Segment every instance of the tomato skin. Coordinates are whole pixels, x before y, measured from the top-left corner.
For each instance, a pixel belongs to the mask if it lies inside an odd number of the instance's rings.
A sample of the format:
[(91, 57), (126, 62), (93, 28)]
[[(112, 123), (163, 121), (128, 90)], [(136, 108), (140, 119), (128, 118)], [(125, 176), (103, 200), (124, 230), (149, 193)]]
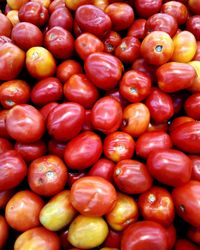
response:
[(141, 135), (136, 142), (136, 153), (137, 155), (146, 159), (150, 153), (156, 150), (163, 149), (170, 149), (172, 146), (172, 142), (170, 137), (166, 132), (162, 131), (154, 131), (150, 132), (146, 132)]
[(49, 114), (53, 109), (59, 105), (59, 103), (55, 102), (51, 102), (45, 105), (40, 109), (40, 113), (41, 113), (46, 123), (47, 119), (47, 118)]
[(138, 202), (139, 210), (141, 214), (145, 220), (150, 220), (159, 223), (165, 227), (170, 225), (173, 221), (175, 214), (175, 212), (172, 198), (169, 192), (165, 189), (160, 187), (154, 186), (144, 193), (140, 195)]
[(79, 170), (78, 172), (74, 172), (74, 171), (68, 173), (68, 179), (67, 183), (69, 187), (70, 189), (73, 184), (75, 182), (81, 178), (87, 176), (87, 175), (86, 171), (82, 170), (82, 171)]
[(58, 8), (63, 7), (65, 7), (65, 0), (55, 0), (51, 2), (48, 9), (50, 14), (52, 14), (54, 11), (55, 10)]
[(43, 227), (36, 227), (32, 229), (30, 229), (19, 235), (15, 242), (14, 246), (14, 250), (29, 250), (27, 249), (37, 250), (39, 246), (41, 250), (47, 250), (45, 249), (52, 250), (59, 250), (60, 248), (60, 242), (59, 238), (55, 233), (48, 230)]
[(122, 75), (122, 73), (124, 69), (122, 64), (120, 60), (116, 57), (107, 53), (101, 52), (97, 52), (89, 55), (85, 61), (84, 66), (86, 73), (86, 74), (91, 81), (99, 88), (105, 90), (110, 90), (115, 88)]
[(1, 21), (0, 33), (1, 37), (2, 35), (5, 36), (10, 37), (12, 29), (12, 24), (8, 18), (7, 16), (2, 13), (0, 13), (0, 23)]
[(124, 232), (122, 236), (121, 246), (121, 250), (136, 250), (147, 249), (162, 250), (166, 250), (168, 249), (168, 245), (166, 233), (165, 229), (159, 224), (155, 222), (151, 221), (141, 221), (133, 224), (128, 227)]
[[(110, 17), (104, 12), (100, 9), (95, 6), (88, 4), (86, 4), (77, 8), (75, 15), (75, 20), (82, 31), (88, 32), (101, 38), (109, 31), (110, 31), (112, 24)], [(101, 22), (98, 21), (101, 19)]]
[(49, 154), (52, 154), (57, 156), (61, 158), (62, 160), (64, 156), (64, 152), (66, 144), (67, 143), (57, 141), (54, 139), (52, 139), (48, 141), (48, 150)]
[[(8, 189), (10, 189), (19, 185), (26, 175), (27, 173), (27, 167), (24, 161), (20, 155), (19, 153), (14, 150), (11, 150), (0, 154), (0, 172), (1, 170), (0, 179), (0, 191), (4, 191)], [(14, 179), (13, 177), (14, 175)]]
[(8, 239), (9, 233), (9, 227), (5, 219), (1, 214), (0, 217), (0, 232), (1, 230), (0, 239), (0, 249), (4, 249), (3, 248), (5, 245)]
[(99, 93), (97, 89), (84, 74), (73, 74), (65, 83), (63, 89), (64, 95), (67, 99), (69, 101), (78, 103), (84, 107), (84, 108), (88, 109), (92, 108), (94, 104), (97, 100), (99, 95)]
[(114, 52), (116, 48), (121, 42), (121, 38), (120, 34), (114, 31), (110, 31), (104, 38), (103, 40), (104, 44), (104, 51), (108, 53), (114, 53)]
[(109, 231), (109, 232), (103, 244), (104, 247), (116, 248), (120, 248), (121, 236), (122, 235), (121, 232), (117, 231), (115, 231), (110, 228)]
[(63, 142), (68, 140), (72, 138), (77, 135), (80, 131), (83, 125), (85, 116), (85, 112), (84, 108), (80, 104), (71, 102), (67, 102), (69, 103), (65, 103), (57, 105), (50, 113), (47, 118), (47, 127), (49, 135), (53, 136), (53, 138), (59, 141)]
[(200, 22), (200, 15), (193, 15), (195, 16), (190, 16), (187, 21), (186, 24), (186, 29), (189, 31), (195, 36), (196, 40), (200, 40), (200, 32), (198, 26), (199, 28)]
[(54, 195), (63, 190), (64, 187), (67, 181), (67, 177), (68, 171), (66, 166), (62, 160), (58, 157), (54, 155), (47, 155), (36, 159), (36, 160), (32, 161), (29, 167), (28, 172), (28, 183), (31, 189), (31, 190), (40, 195), (45, 196), (50, 196)]
[(192, 121), (190, 122), (189, 122), (182, 124), (172, 131), (170, 135), (173, 143), (177, 148), (185, 152), (193, 154), (200, 153), (199, 136), (200, 122), (198, 121)]
[(197, 50), (195, 55), (193, 59), (194, 60), (195, 60), (199, 61), (200, 57), (200, 41), (197, 41)]
[(29, 229), (36, 227), (40, 225), (39, 216), (39, 214), (44, 204), (43, 200), (37, 195), (29, 190), (24, 190), (26, 191), (20, 191), (15, 194), (8, 202), (5, 209), (5, 216), (7, 221), (9, 225), (10, 226), (16, 230), (19, 231), (23, 232)]
[(6, 140), (8, 139), (2, 138), (0, 136), (0, 153), (3, 153), (9, 151), (7, 150), (12, 150), (13, 149), (13, 145), (9, 142), (11, 141)]
[(147, 191), (152, 185), (152, 178), (149, 173), (145, 165), (142, 163), (138, 161), (128, 159), (130, 160), (123, 160), (117, 163), (114, 173), (114, 180), (116, 185), (121, 191), (126, 193), (129, 194), (138, 194)]
[(176, 235), (177, 237), (176, 233), (176, 229), (174, 225), (172, 224), (168, 227), (164, 229), (166, 229), (166, 233), (168, 240), (168, 250), (174, 249), (172, 248), (174, 247), (176, 240)]
[(12, 189), (7, 189), (9, 190), (1, 191), (0, 192), (0, 209), (6, 208), (5, 207), (7, 203), (10, 199), (12, 196), (14, 192), (14, 190)]
[(192, 241), (197, 244), (200, 244), (200, 227), (196, 227), (190, 226), (188, 229), (187, 233), (187, 237)]
[(36, 105), (41, 106), (45, 105), (51, 102), (55, 102), (60, 100), (62, 97), (63, 91), (62, 89), (63, 87), (60, 81), (56, 78), (52, 77), (49, 77), (42, 80), (41, 80), (35, 84), (31, 91), (31, 98), (32, 102)]
[(190, 117), (194, 119), (199, 120), (200, 118), (200, 93), (196, 93), (191, 95), (186, 99), (184, 107), (185, 109), (186, 114)]
[(123, 97), (122, 96), (119, 91), (119, 89), (112, 89), (114, 90), (107, 91), (107, 95), (111, 96), (117, 100), (121, 104), (122, 108), (124, 108), (128, 105), (128, 101)]
[(191, 180), (191, 181), (179, 187), (176, 187), (172, 192), (172, 196), (176, 210), (176, 211), (179, 216), (190, 224), (196, 227), (200, 227), (200, 217), (199, 212), (198, 214), (200, 203), (199, 205), (200, 187), (200, 183), (197, 181)]
[(13, 27), (17, 24), (19, 23), (18, 10), (10, 10), (6, 15), (10, 21), (12, 23)]
[(189, 155), (189, 156), (192, 161), (192, 175), (191, 179), (194, 180), (200, 181), (200, 166), (199, 168), (200, 164), (200, 156), (196, 155)]
[(74, 10), (74, 11), (80, 6), (85, 4), (89, 4), (93, 3), (93, 0), (74, 0), (73, 2), (70, 0), (65, 0), (65, 3), (68, 9), (69, 8), (70, 10)]
[(186, 183), (190, 180), (192, 171), (192, 163), (189, 157), (182, 152), (178, 150), (172, 149), (160, 149), (156, 151), (154, 151), (148, 156), (147, 161), (147, 167), (150, 173), (155, 179), (164, 184), (175, 187), (180, 186)]
[[(81, 178), (75, 182), (74, 183), (71, 188), (70, 195), (70, 201), (74, 208), (78, 211), (83, 215), (88, 216), (102, 216), (108, 213), (112, 210), (116, 203), (117, 199), (117, 194), (115, 189), (113, 185), (102, 177), (92, 176), (87, 176)], [(101, 204), (105, 204), (102, 208)]]
[(173, 249), (178, 250), (199, 250), (199, 247), (196, 245), (195, 245), (191, 242), (185, 239), (179, 239), (176, 241), (175, 248)]
[(9, 8), (13, 9), (14, 10), (18, 10), (21, 6), (27, 2), (29, 1), (27, 0), (20, 0), (16, 2), (17, 1), (12, 0), (8, 0), (7, 3)]
[(86, 110), (85, 113), (85, 119), (82, 129), (82, 131), (92, 131), (93, 129), (91, 122), (91, 110)]
[(135, 145), (135, 143), (132, 137), (128, 134), (124, 132), (117, 131), (112, 133), (107, 136), (106, 137), (104, 141), (104, 155), (109, 159), (115, 162), (118, 162), (125, 159), (131, 159), (134, 153)]
[(77, 136), (72, 139), (66, 146), (64, 153), (64, 159), (66, 163), (69, 168), (74, 169), (80, 170), (85, 169), (92, 165), (98, 160), (102, 153), (102, 145), (101, 138), (95, 133), (90, 131), (86, 131), (81, 133)]
[(110, 96), (107, 96), (100, 98), (94, 105), (91, 111), (91, 119), (92, 125), (95, 129), (104, 133), (107, 134), (111, 133), (115, 131), (120, 127), (122, 120), (122, 113), (123, 113), (121, 105), (116, 99)]
[(156, 73), (158, 80), (158, 84), (159, 88), (165, 92), (170, 92), (168, 93), (174, 92), (191, 87), (194, 79), (196, 76), (196, 72), (194, 68), (190, 65), (185, 63), (173, 62), (169, 62), (164, 64), (157, 69)]
[(100, 158), (90, 169), (88, 173), (89, 176), (98, 176), (104, 178), (110, 182), (113, 182), (113, 176), (115, 165), (112, 161), (106, 158)]
[(195, 0), (189, 0), (188, 3), (189, 10), (190, 10), (195, 14), (199, 14), (200, 12), (200, 6), (199, 1)]
[(156, 13), (158, 13), (162, 5), (162, 1), (160, 0), (155, 0), (151, 1), (147, 0), (136, 0), (135, 3), (135, 8), (137, 13), (140, 17), (147, 18), (151, 16)]
[(145, 31), (146, 19), (138, 18), (140, 19), (135, 19), (132, 25), (129, 27), (127, 35), (129, 36), (133, 36), (138, 39), (143, 39), (145, 36)]
[(169, 127), (169, 131), (171, 132), (172, 131), (182, 124), (192, 121), (196, 121), (192, 118), (187, 116), (178, 116), (180, 117), (176, 117), (172, 122)]
[(6, 138), (10, 138), (10, 137), (7, 130), (6, 125), (6, 118), (9, 111), (7, 110), (0, 110), (0, 137)]
[[(193, 83), (192, 85), (188, 90), (193, 93), (198, 93), (200, 90), (200, 61), (195, 59), (195, 60), (189, 62), (188, 64), (189, 64), (194, 67), (194, 68), (196, 72), (196, 76), (194, 80), (193, 79)], [(197, 56), (198, 58), (198, 55)]]

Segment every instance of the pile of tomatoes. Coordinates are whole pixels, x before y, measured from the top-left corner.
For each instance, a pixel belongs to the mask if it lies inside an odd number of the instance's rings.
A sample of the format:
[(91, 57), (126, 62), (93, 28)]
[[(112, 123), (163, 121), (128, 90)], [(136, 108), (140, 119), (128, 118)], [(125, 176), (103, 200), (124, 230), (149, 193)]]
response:
[(1, 0), (0, 27), (0, 250), (77, 250), (86, 249), (117, 250), (200, 250), (200, 0), (125, 0)]

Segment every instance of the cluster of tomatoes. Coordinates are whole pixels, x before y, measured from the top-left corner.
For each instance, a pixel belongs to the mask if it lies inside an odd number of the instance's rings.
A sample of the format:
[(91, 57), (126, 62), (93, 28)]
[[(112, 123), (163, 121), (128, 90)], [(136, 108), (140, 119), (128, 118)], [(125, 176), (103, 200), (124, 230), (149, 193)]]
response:
[(200, 250), (200, 0), (128, 0), (124, 1), (110, 0), (6, 0), (1, 0), (0, 27), (0, 249), (29, 250), (73, 250), (90, 249), (113, 250)]

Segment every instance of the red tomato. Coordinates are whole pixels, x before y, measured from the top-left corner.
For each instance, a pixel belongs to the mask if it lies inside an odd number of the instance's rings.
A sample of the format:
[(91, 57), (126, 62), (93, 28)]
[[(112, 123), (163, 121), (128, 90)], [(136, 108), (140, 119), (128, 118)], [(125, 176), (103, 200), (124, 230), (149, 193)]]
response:
[(27, 173), (27, 167), (24, 161), (18, 152), (13, 150), (11, 150), (0, 154), (0, 191), (4, 191), (5, 190), (10, 189), (19, 185), (25, 177)]
[(144, 19), (138, 18), (140, 19), (135, 19), (132, 25), (129, 27), (127, 35), (129, 36), (133, 36), (138, 39), (143, 39), (145, 36), (145, 29), (146, 19)]
[(12, 29), (12, 24), (8, 18), (7, 16), (2, 13), (0, 13), (0, 21), (1, 25), (0, 30), (0, 35), (3, 36), (1, 35), (5, 36), (10, 37)]
[(46, 196), (50, 196), (54, 195), (63, 190), (64, 187), (67, 181), (67, 175), (68, 171), (67, 168), (62, 160), (58, 157), (54, 155), (47, 155), (39, 158), (38, 158), (31, 163), (28, 170), (28, 183), (31, 189), (32, 190), (36, 193), (40, 195)]
[(80, 171), (80, 170), (77, 172), (69, 172), (68, 175), (68, 179), (67, 183), (70, 189), (73, 184), (75, 182), (81, 178), (87, 175), (85, 171), (83, 170)]
[(48, 153), (51, 154), (56, 155), (61, 158), (63, 159), (64, 155), (64, 151), (66, 146), (66, 143), (57, 141), (54, 139), (52, 139), (48, 141)]
[(197, 227), (190, 226), (188, 229), (187, 233), (187, 237), (195, 243), (198, 244), (200, 244), (200, 227), (197, 228)]
[(147, 191), (152, 185), (153, 180), (148, 171), (145, 165), (141, 162), (134, 160), (123, 160), (119, 162), (118, 162), (115, 168), (114, 175), (114, 180), (116, 184), (117, 187), (123, 192), (130, 194), (138, 194)]
[(123, 69), (124, 71), (123, 65), (120, 60), (116, 57), (107, 53), (101, 52), (97, 52), (89, 55), (85, 61), (84, 67), (86, 72), (86, 74), (91, 81), (99, 88), (103, 89), (104, 90), (110, 90), (115, 88), (122, 75)]
[(121, 38), (120, 34), (114, 31), (110, 31), (104, 38), (103, 40), (104, 44), (104, 51), (108, 53), (113, 53), (118, 45), (121, 43)]
[(13, 146), (7, 139), (3, 138), (0, 137), (0, 153), (3, 153), (8, 151), (9, 150), (13, 149)]
[(115, 89), (113, 90), (107, 91), (107, 95), (111, 96), (117, 100), (121, 104), (122, 108), (124, 108), (128, 105), (128, 101), (123, 97), (122, 96), (119, 91), (119, 89)]
[(67, 145), (65, 149), (64, 155), (64, 159), (66, 163), (69, 168), (74, 169), (81, 170), (87, 168), (92, 165), (98, 160), (102, 153), (102, 144), (101, 139), (98, 135), (93, 132), (87, 131), (81, 133), (77, 136), (72, 139)]
[(188, 3), (189, 10), (190, 10), (195, 14), (199, 14), (200, 12), (200, 4), (198, 0), (189, 0)]
[(135, 143), (133, 139), (128, 133), (122, 132), (117, 131), (117, 132), (112, 133), (107, 136), (106, 137), (104, 141), (104, 155), (111, 160), (115, 162), (118, 162), (125, 159), (131, 159), (134, 153), (135, 145)]
[(0, 217), (0, 233), (1, 231), (0, 238), (0, 249), (4, 249), (3, 248), (7, 242), (9, 234), (9, 228), (7, 223), (5, 219), (1, 214)]
[(162, 0), (155, 0), (151, 1), (147, 0), (137, 0), (134, 2), (136, 11), (139, 16), (142, 17), (147, 18), (158, 12), (159, 12), (160, 9), (162, 4)]
[(8, 202), (5, 209), (5, 216), (8, 223), (11, 227), (18, 231), (22, 231), (22, 232), (32, 228), (40, 225), (39, 216), (41, 210), (44, 205), (43, 201), (39, 196), (32, 192), (27, 190), (23, 191), (20, 191), (15, 194)]
[(173, 102), (174, 112), (175, 114), (179, 114), (179, 112), (181, 112), (184, 106), (185, 99), (187, 98), (188, 94), (187, 92), (183, 92), (180, 91), (170, 94), (171, 97)]
[(86, 110), (85, 113), (85, 119), (82, 129), (82, 131), (89, 131), (87, 130), (92, 131), (93, 130), (91, 122), (91, 110)]
[(14, 193), (13, 189), (11, 189), (4, 191), (0, 191), (0, 209), (4, 208), (6, 205), (8, 201), (9, 201), (13, 194)]
[(196, 40), (200, 40), (200, 31), (198, 27), (199, 27), (200, 23), (200, 15), (193, 15), (195, 16), (190, 16), (187, 20), (186, 25), (186, 29), (189, 31), (195, 36)]
[(151, 132), (158, 131), (156, 132), (160, 131), (158, 132), (162, 131), (160, 132), (166, 132), (168, 131), (168, 127), (169, 127), (167, 122), (159, 124), (157, 124), (150, 122), (147, 129), (147, 132)]
[(109, 231), (108, 235), (105, 240), (103, 244), (104, 247), (116, 248), (120, 248), (121, 238), (122, 235), (121, 232), (115, 231), (111, 229), (109, 229)]
[(83, 177), (75, 182), (72, 186), (71, 188), (70, 195), (70, 200), (74, 208), (80, 212), (82, 214), (86, 216), (101, 216), (106, 214), (111, 211), (115, 204), (117, 200), (117, 194), (113, 185), (102, 177), (88, 176), (87, 177)]
[(141, 135), (136, 142), (136, 154), (141, 157), (146, 158), (147, 158), (150, 153), (156, 150), (165, 149), (170, 149), (172, 146), (172, 142), (170, 137), (166, 132), (162, 131), (152, 131), (150, 132), (146, 132)]
[(95, 129), (104, 133), (107, 134), (111, 133), (115, 131), (120, 127), (122, 120), (122, 115), (123, 113), (121, 105), (117, 100), (112, 97), (108, 96), (99, 99), (94, 105), (91, 112), (91, 120), (92, 124)]
[(172, 192), (172, 196), (176, 210), (177, 214), (186, 221), (190, 224), (196, 227), (200, 227), (200, 215), (199, 213), (200, 205), (199, 201), (200, 197), (200, 182), (193, 180), (179, 187), (176, 187)]
[(199, 250), (199, 247), (196, 245), (195, 245), (191, 242), (185, 239), (178, 239), (176, 242), (174, 250)]
[(49, 114), (47, 118), (47, 127), (49, 135), (53, 136), (55, 140), (62, 141), (66, 141), (72, 138), (77, 135), (80, 131), (83, 125), (85, 116), (85, 111), (83, 107), (77, 103), (69, 102), (57, 105)]
[(51, 2), (48, 9), (50, 14), (52, 14), (55, 9), (56, 11), (56, 9), (61, 7), (65, 7), (65, 0), (55, 0)]
[(159, 224), (155, 222), (151, 221), (141, 221), (135, 223), (131, 225), (126, 229), (125, 230), (122, 236), (121, 246), (121, 250), (139, 250), (144, 249), (163, 250), (167, 250), (168, 248), (168, 243), (165, 229)]
[(45, 105), (40, 109), (40, 113), (41, 113), (46, 123), (47, 119), (47, 118), (49, 114), (53, 109), (59, 105), (59, 103), (55, 102), (51, 102)]
[(192, 161), (192, 175), (191, 179), (194, 180), (200, 181), (200, 156), (196, 155), (189, 155), (189, 156)]
[(186, 100), (184, 105), (186, 114), (190, 117), (194, 119), (199, 120), (200, 118), (200, 93), (197, 93), (190, 95)]
[(42, 227), (35, 227), (37, 228), (30, 229), (21, 234), (16, 240), (14, 246), (14, 250), (30, 250), (30, 249), (34, 250), (38, 250), (38, 246), (39, 246), (41, 250), (60, 250), (60, 242), (59, 238), (56, 233), (50, 231)]
[(6, 138), (10, 138), (10, 137), (7, 130), (6, 125), (6, 118), (9, 111), (7, 110), (0, 110), (0, 137)]
[(192, 118), (187, 116), (178, 116), (180, 117), (176, 117), (175, 120), (174, 118), (170, 125), (169, 130), (171, 132), (175, 129), (182, 124), (192, 121), (196, 121)]
[(168, 250), (174, 249), (172, 248), (174, 247), (176, 240), (176, 235), (177, 237), (176, 233), (176, 229), (174, 225), (172, 224), (168, 227), (164, 229), (166, 229), (166, 233), (168, 240)]
[(14, 139), (20, 142), (25, 143), (31, 143), (37, 141), (41, 138), (44, 133), (45, 127), (44, 120), (42, 116), (38, 110), (32, 106), (27, 104), (20, 104), (22, 105), (17, 105), (12, 108), (8, 113), (6, 119), (6, 127), (10, 136)]
[(200, 57), (200, 41), (197, 41), (197, 50), (195, 55), (193, 59), (194, 60), (195, 60), (199, 61)]

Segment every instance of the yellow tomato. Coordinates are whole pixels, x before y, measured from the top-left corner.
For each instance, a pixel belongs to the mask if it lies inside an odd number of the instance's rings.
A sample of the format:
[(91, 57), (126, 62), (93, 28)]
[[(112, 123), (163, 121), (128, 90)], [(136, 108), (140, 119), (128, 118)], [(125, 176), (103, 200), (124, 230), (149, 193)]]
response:
[(11, 22), (13, 26), (14, 26), (19, 23), (18, 10), (12, 10), (8, 12), (7, 15), (8, 18)]
[(41, 3), (44, 7), (48, 8), (51, 2), (50, 0), (30, 0), (33, 2), (37, 2)]
[(89, 4), (93, 3), (94, 0), (72, 0), (74, 1), (70, 0), (65, 0), (66, 7), (72, 10), (76, 10), (78, 7), (85, 4)]
[(190, 91), (194, 93), (199, 92), (200, 92), (200, 61), (192, 61), (188, 63), (192, 66), (193, 66), (193, 67), (195, 70), (197, 74), (196, 78), (193, 80), (193, 84), (192, 85), (189, 89)]
[(18, 10), (22, 7), (21, 6), (28, 2), (30, 1), (28, 0), (7, 0), (7, 3), (9, 7), (13, 10)]

